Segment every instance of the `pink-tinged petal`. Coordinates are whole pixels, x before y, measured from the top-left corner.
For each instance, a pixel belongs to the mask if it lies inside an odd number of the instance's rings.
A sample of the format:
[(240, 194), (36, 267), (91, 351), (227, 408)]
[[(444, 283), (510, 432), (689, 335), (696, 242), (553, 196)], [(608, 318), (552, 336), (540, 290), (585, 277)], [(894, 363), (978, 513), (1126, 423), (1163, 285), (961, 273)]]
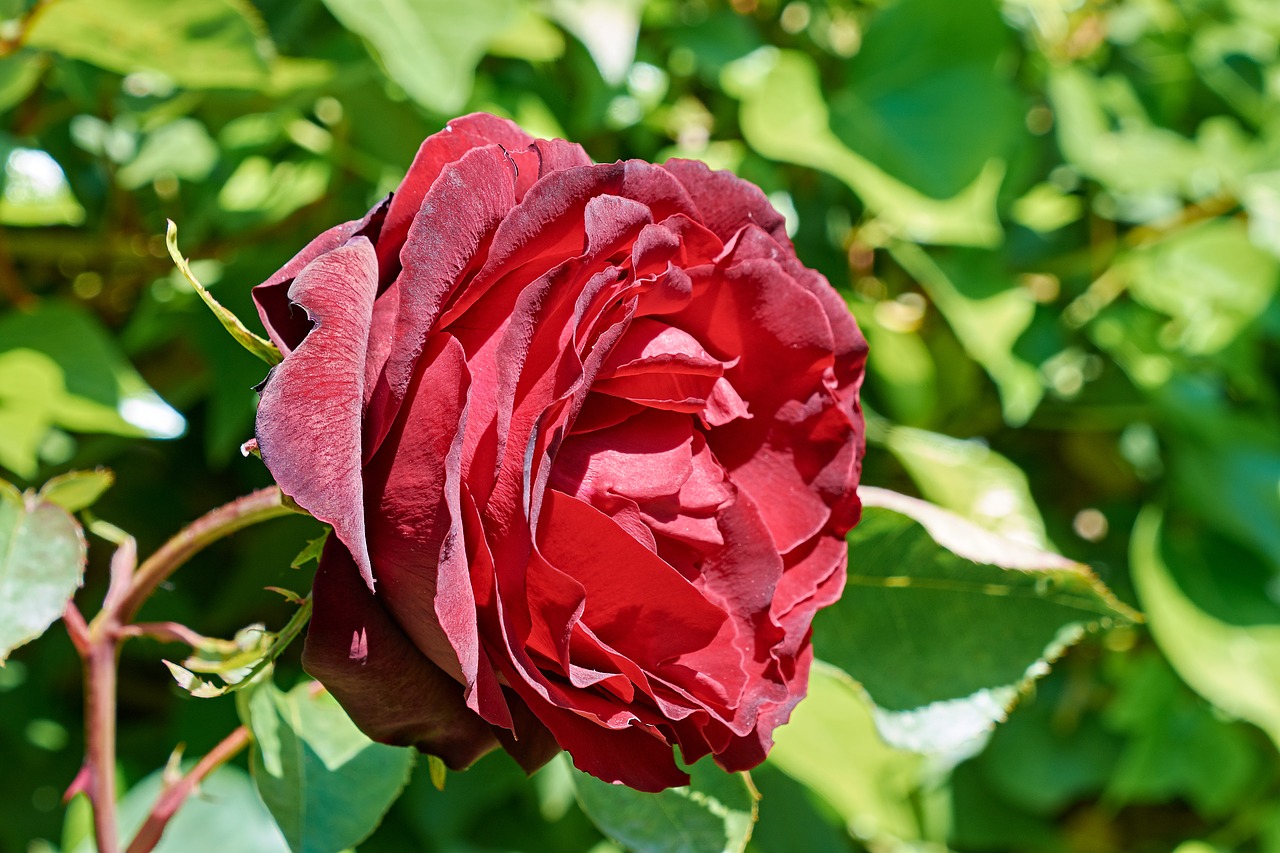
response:
[(699, 161), (672, 159), (662, 166), (680, 181), (697, 206), (700, 221), (723, 240), (728, 240), (741, 229), (750, 225), (760, 227), (790, 248), (790, 243), (786, 235), (784, 217), (771, 205), (763, 192), (756, 186), (726, 171), (713, 171)]
[(512, 121), (487, 114), (475, 113), (452, 120), (439, 132), (427, 138), (421, 146), (408, 172), (395, 193), (387, 217), (386, 236), (380, 243), (391, 256), (382, 260), (394, 263), (396, 250), (406, 241), (412, 243), (409, 233), (411, 225), (434, 183), (447, 166), (460, 160), (473, 149), (497, 145), (509, 150), (523, 149), (535, 141)]
[(460, 505), (462, 435), (466, 420), (466, 406), (471, 380), (460, 344), (450, 336), (435, 336), (419, 360), (403, 410), (382, 445), (365, 470), (367, 517), (371, 555), (385, 604), (423, 653), (466, 686), (468, 705), (495, 725), (511, 726), (511, 718), (487, 655), (483, 652), (477, 630), (476, 605), (470, 582)]
[(290, 298), (308, 314), (315, 325), (308, 335), (270, 374), (263, 389), (257, 415), (256, 432), (262, 458), (281, 489), (316, 518), (333, 526), (336, 536), (346, 545), (371, 591), (375, 587), (366, 540), (361, 473), (361, 413), (369, 332), (378, 280), (377, 259), (372, 245), (365, 237), (359, 237), (318, 257), (303, 269), (289, 289)]
[(655, 408), (694, 414), (704, 411), (726, 366), (711, 356), (686, 332), (652, 319), (640, 318), (633, 323), (619, 342), (592, 387), (593, 391), (627, 399)]
[(379, 238), (390, 202), (389, 196), (368, 212), (364, 218), (348, 222), (331, 228), (314, 239), (278, 271), (252, 291), (256, 309), (271, 340), (285, 356), (305, 338), (313, 325), (305, 312), (296, 309), (289, 297), (289, 290), (296, 276), (316, 258), (344, 244), (356, 236), (364, 236), (376, 244)]
[(498, 745), (493, 730), (464, 704), (463, 687), (420, 653), (365, 586), (347, 551), (333, 538), (325, 546), (312, 591), (314, 606), (303, 654), (303, 666), (336, 697), (353, 720), (369, 736), (383, 743), (414, 746), (424, 752), (441, 757), (449, 767), (461, 770)]
[(395, 286), (399, 293), (399, 307), (387, 360), (371, 399), (365, 438), (367, 453), (375, 452), (401, 405), (420, 353), (447, 297), (464, 282), (470, 269), (483, 261), (489, 240), (515, 203), (513, 186), (514, 166), (497, 145), (470, 150), (460, 160), (445, 166), (418, 210), (401, 253), (402, 270)]
[(643, 667), (652, 667), (704, 646), (718, 633), (726, 614), (704, 598), (684, 577), (619, 529), (613, 521), (584, 502), (551, 489), (544, 496), (537, 532), (538, 549), (548, 562), (581, 584), (586, 597), (581, 621), (599, 637)]

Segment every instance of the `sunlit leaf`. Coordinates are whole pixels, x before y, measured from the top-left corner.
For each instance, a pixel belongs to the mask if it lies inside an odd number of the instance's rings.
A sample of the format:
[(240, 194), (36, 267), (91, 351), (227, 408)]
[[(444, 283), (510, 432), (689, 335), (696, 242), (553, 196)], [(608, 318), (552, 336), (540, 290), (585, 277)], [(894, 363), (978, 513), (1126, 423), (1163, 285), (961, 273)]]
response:
[(947, 200), (934, 199), (884, 172), (865, 157), (848, 148), (830, 129), (828, 109), (819, 86), (818, 71), (812, 59), (801, 52), (763, 49), (725, 68), (724, 88), (741, 100), (740, 122), (745, 140), (758, 152), (773, 159), (812, 167), (830, 173), (847, 184), (869, 209), (906, 238), (931, 243), (989, 246), (998, 243), (1002, 234), (994, 203), (1004, 174), (1004, 163), (996, 157), (986, 161), (980, 172), (967, 187)]
[(1182, 678), (1213, 704), (1262, 728), (1280, 745), (1280, 623), (1230, 624), (1207, 613), (1186, 596), (1171, 575), (1161, 534), (1163, 512), (1151, 505), (1140, 514), (1131, 538), (1131, 560), (1134, 583), (1157, 643)]
[(920, 755), (885, 744), (876, 728), (871, 707), (860, 687), (838, 669), (820, 662), (815, 664), (810, 677), (808, 695), (793, 712), (790, 722), (775, 732), (775, 743), (768, 762), (816, 792), (836, 810), (853, 833), (864, 841), (885, 843), (921, 839), (922, 828), (910, 801), (922, 785), (925, 763)]
[(87, 547), (81, 528), (63, 507), (43, 500), (29, 493), (24, 495), (8, 483), (0, 480), (0, 666), (14, 649), (40, 636), (63, 612), (68, 602), (82, 583), (87, 553)]
[(745, 848), (757, 816), (758, 795), (745, 774), (728, 774), (708, 759), (690, 767), (691, 785), (655, 793), (647, 793), (603, 782), (577, 770), (571, 771), (579, 804), (600, 830), (624, 847), (637, 853), (741, 853)]
[(37, 14), (25, 40), (28, 46), (48, 49), (125, 75), (145, 69), (162, 73), (183, 88), (256, 88), (267, 82), (269, 47), (265, 28), (251, 5), (233, 0), (58, 0)]
[(335, 853), (360, 843), (374, 830), (406, 784), (414, 762), (414, 750), (374, 743), (353, 724), (334, 698), (316, 684), (304, 683), (285, 694), (266, 679), (241, 697), (240, 712), (254, 737), (252, 764), (254, 782), (294, 853)]
[(37, 496), (40, 500), (60, 506), (68, 512), (77, 512), (93, 505), (101, 495), (111, 487), (115, 480), (114, 474), (106, 468), (98, 468), (93, 470), (72, 471), (53, 477), (42, 486)]
[(463, 2), (448, 0), (324, 0), (326, 6), (346, 28), (366, 39), (376, 50), (390, 77), (420, 104), (439, 113), (452, 114), (462, 109), (471, 92), (475, 69), (490, 40), (503, 33), (515, 6), (513, 0), (470, 0)]
[(863, 519), (849, 537), (849, 573), (844, 595), (837, 604), (820, 612), (814, 622), (814, 647), (819, 657), (837, 666), (861, 683), (877, 705), (877, 724), (892, 744), (924, 751), (949, 751), (974, 742), (1005, 716), (1021, 689), (1088, 631), (1128, 622), (1137, 616), (1112, 596), (1085, 566), (1026, 544), (1006, 539), (931, 504), (881, 489), (862, 487)]
[[(223, 766), (201, 782), (200, 794), (188, 798), (172, 819), (154, 850), (158, 853), (262, 853), (287, 853), (289, 848), (267, 809), (254, 791), (249, 775), (236, 766)], [(119, 804), (120, 834), (122, 842), (128, 841), (143, 823), (164, 788), (163, 771), (157, 770), (129, 789)], [(89, 837), (69, 849), (69, 853), (96, 853), (97, 848)]]

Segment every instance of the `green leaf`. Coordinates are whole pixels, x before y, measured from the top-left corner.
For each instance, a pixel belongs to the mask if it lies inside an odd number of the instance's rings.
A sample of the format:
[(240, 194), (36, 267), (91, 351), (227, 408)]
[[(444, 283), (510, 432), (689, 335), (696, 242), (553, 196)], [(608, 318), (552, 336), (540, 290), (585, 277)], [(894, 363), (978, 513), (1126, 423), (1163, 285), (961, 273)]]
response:
[(290, 567), (295, 569), (300, 568), (310, 562), (314, 561), (318, 562), (322, 553), (324, 546), (330, 535), (331, 529), (326, 527), (320, 536), (310, 540), (307, 544), (291, 562)]
[[(278, 634), (269, 632), (259, 623), (239, 630), (232, 641), (206, 637), (180, 665), (163, 661), (179, 686), (196, 698), (212, 698), (244, 689), (254, 683), (301, 633), (312, 613), (312, 600), (309, 595), (304, 598), (293, 597), (299, 607)], [(196, 673), (218, 675), (222, 685), (200, 677)], [(280, 590), (288, 597), (294, 594)]]
[(1122, 263), (1117, 272), (1128, 279), (1130, 291), (1139, 302), (1172, 318), (1160, 338), (1170, 349), (1179, 349), (1191, 355), (1214, 354), (1231, 343), (1245, 328), (1258, 320), (1273, 298), (1280, 283), (1280, 259), (1251, 243), (1245, 225), (1233, 219), (1216, 219), (1179, 232), (1149, 247), (1133, 251)]
[(845, 84), (830, 97), (832, 129), (844, 144), (890, 175), (930, 197), (941, 199), (953, 197), (978, 177), (990, 158), (1007, 158), (1026, 134), (1021, 101), (1008, 76), (1006, 57), (1013, 45), (996, 5), (986, 0), (899, 0), (874, 14), (863, 36), (861, 48), (844, 68)]
[[(234, 766), (223, 766), (202, 781), (198, 795), (188, 797), (170, 822), (154, 851), (158, 853), (286, 853), (289, 849), (269, 813), (255, 792), (248, 774)], [(119, 804), (120, 837), (123, 845), (142, 825), (164, 788), (164, 771), (158, 770), (149, 775), (130, 789)], [(69, 849), (69, 853), (97, 853), (91, 835)]]
[(180, 253), (177, 244), (177, 225), (169, 219), (166, 232), (166, 244), (169, 254), (184, 277), (235, 341), (248, 351), (270, 365), (278, 364), (283, 358), (274, 344), (250, 331), (236, 316), (218, 302), (193, 274), (187, 261)]
[(23, 227), (78, 225), (84, 223), (85, 211), (73, 193), (62, 167), (47, 151), (10, 144), (0, 135), (0, 186), (4, 187), (0, 199), (0, 224)]
[(1280, 625), (1275, 621), (1243, 625), (1226, 623), (1204, 611), (1177, 585), (1167, 564), (1162, 530), (1163, 512), (1156, 506), (1147, 506), (1139, 515), (1132, 535), (1130, 559), (1134, 585), (1149, 622), (1152, 635), (1179, 675), (1194, 689), (1222, 710), (1256, 724), (1280, 746)]
[(1112, 666), (1123, 669), (1117, 679), (1118, 693), (1104, 712), (1110, 728), (1130, 736), (1122, 749), (1104, 797), (1123, 803), (1160, 803), (1178, 797), (1186, 799), (1205, 817), (1228, 816), (1253, 785), (1264, 760), (1248, 730), (1243, 725), (1222, 720), (1209, 705), (1185, 687), (1153, 648), (1145, 654), (1118, 659)]
[(414, 750), (374, 743), (353, 724), (334, 698), (314, 683), (304, 683), (285, 694), (267, 679), (240, 696), (239, 709), (254, 738), (251, 765), (255, 784), (294, 853), (335, 853), (360, 843), (374, 831), (407, 782), (414, 763)]
[(990, 253), (961, 254), (950, 259), (950, 263), (941, 263), (919, 246), (894, 240), (889, 249), (895, 260), (924, 288), (930, 299), (943, 315), (970, 357), (984, 368), (998, 387), (1005, 421), (1014, 427), (1025, 423), (1039, 404), (1044, 390), (1038, 369), (1015, 355), (1014, 345), (1033, 319), (1036, 305), (1028, 292), (1010, 281), (1004, 287), (978, 287), (973, 280), (1001, 283), (1005, 277), (1000, 269), (993, 269), (999, 258)]
[(1047, 543), (1043, 521), (1031, 495), (1025, 474), (1013, 463), (980, 441), (958, 439), (932, 432), (902, 427), (889, 428), (884, 444), (912, 477), (924, 498), (1002, 536), (1034, 546), (1045, 547)]
[(0, 463), (26, 477), (34, 476), (39, 444), (50, 426), (60, 426), (68, 430), (173, 439), (185, 432), (183, 416), (162, 400), (120, 353), (118, 346), (96, 318), (72, 304), (46, 299), (29, 311), (12, 311), (0, 318)]
[(947, 200), (934, 199), (879, 169), (870, 160), (847, 147), (832, 131), (816, 65), (811, 57), (799, 52), (764, 48), (726, 67), (723, 77), (724, 89), (741, 100), (740, 121), (744, 138), (756, 151), (769, 158), (819, 169), (841, 179), (890, 229), (907, 239), (931, 243), (988, 246), (999, 244), (1002, 233), (996, 213), (996, 199), (1006, 166), (1001, 158), (988, 158), (975, 178), (965, 188)]
[(343, 26), (367, 40), (376, 50), (390, 77), (421, 105), (442, 114), (454, 114), (464, 107), (473, 87), (475, 69), (489, 42), (504, 31), (515, 8), (514, 0), (469, 0), (465, 2), (450, 0), (323, 0), (327, 7)]
[(862, 520), (849, 537), (849, 577), (842, 599), (816, 616), (813, 633), (816, 655), (838, 666), (863, 685), (877, 706), (877, 721), (890, 743), (923, 751), (948, 751), (970, 744), (1004, 717), (1021, 689), (1085, 633), (1139, 618), (1100, 584), (1087, 567), (1023, 543), (1005, 539), (931, 504), (881, 489), (866, 487), (858, 490), (865, 506)]
[(74, 513), (92, 506), (104, 492), (114, 484), (115, 476), (110, 470), (100, 467), (90, 471), (70, 471), (52, 478), (42, 486), (37, 497), (42, 500), (60, 506), (68, 512)]
[(270, 44), (264, 27), (252, 5), (238, 0), (184, 0), (176, 3), (169, 0), (59, 0), (40, 10), (26, 35), (27, 46), (44, 48), (124, 75), (142, 71), (159, 72), (184, 89), (255, 89), (267, 83)]
[(81, 528), (65, 509), (29, 493), (23, 494), (6, 482), (0, 480), (0, 666), (14, 649), (38, 637), (59, 618), (83, 580), (87, 554), (87, 546)]
[(862, 841), (885, 843), (920, 839), (923, 831), (910, 801), (921, 786), (925, 761), (921, 755), (886, 744), (876, 729), (871, 706), (861, 688), (839, 669), (819, 661), (812, 666), (807, 697), (794, 709), (790, 722), (775, 731), (775, 743), (767, 762), (820, 795)]
[(605, 81), (614, 87), (624, 81), (635, 57), (644, 0), (551, 0), (548, 7), (550, 15), (585, 45)]
[(577, 770), (571, 771), (578, 800), (584, 812), (606, 836), (634, 853), (741, 853), (749, 840), (758, 809), (758, 795), (746, 774), (728, 774), (707, 758), (690, 768), (691, 785), (655, 793), (647, 793), (604, 782)]

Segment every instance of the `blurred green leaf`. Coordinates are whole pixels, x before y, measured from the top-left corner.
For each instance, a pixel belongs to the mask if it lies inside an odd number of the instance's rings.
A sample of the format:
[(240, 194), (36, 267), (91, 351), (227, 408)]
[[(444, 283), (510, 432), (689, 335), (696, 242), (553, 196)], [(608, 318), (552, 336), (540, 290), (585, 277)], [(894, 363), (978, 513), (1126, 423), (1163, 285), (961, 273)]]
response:
[(1175, 797), (1185, 797), (1205, 816), (1226, 816), (1246, 794), (1264, 762), (1247, 733), (1239, 726), (1216, 718), (1211, 708), (1182, 685), (1166, 663), (1153, 653), (1124, 659), (1119, 665), (1126, 670), (1118, 681), (1119, 693), (1106, 710), (1106, 721), (1112, 729), (1130, 735), (1120, 754), (1105, 796), (1117, 802), (1159, 803)]
[(829, 99), (832, 130), (843, 143), (888, 174), (933, 199), (948, 199), (965, 190), (993, 159), (1007, 159), (1015, 142), (1024, 134), (1022, 106), (1006, 70), (1012, 43), (996, 5), (986, 0), (900, 0), (876, 12), (863, 35), (861, 48), (844, 67), (845, 83)]
[(0, 317), (0, 439), (0, 463), (25, 476), (35, 475), (36, 453), (48, 427), (56, 424), (70, 430), (158, 438), (175, 438), (185, 430), (185, 420), (156, 394), (120, 353), (116, 344), (96, 319), (69, 303), (43, 301), (30, 311), (14, 311)]
[(367, 40), (376, 50), (390, 77), (421, 105), (442, 114), (450, 115), (462, 109), (471, 93), (476, 66), (490, 41), (504, 32), (515, 9), (514, 0), (470, 0), (464, 3), (451, 0), (324, 0), (325, 5), (346, 28)]
[(848, 148), (830, 128), (830, 112), (823, 96), (814, 59), (802, 53), (765, 48), (726, 67), (723, 77), (724, 89), (742, 101), (739, 118), (745, 140), (758, 152), (771, 159), (807, 166), (830, 173), (848, 185), (872, 213), (904, 238), (930, 243), (987, 246), (998, 245), (1002, 235), (994, 204), (1006, 168), (1000, 158), (988, 158), (971, 184), (947, 200), (936, 199), (884, 172), (862, 155)]
[(24, 494), (0, 479), (0, 666), (14, 649), (38, 637), (60, 617), (74, 593), (82, 584), (87, 555), (87, 547), (81, 528), (63, 507), (30, 494)]
[(888, 431), (884, 444), (912, 477), (924, 498), (981, 526), (1014, 541), (1042, 548), (1048, 546), (1043, 522), (1028, 487), (1026, 476), (1017, 466), (982, 442), (958, 439), (926, 431), (896, 426)]
[(204, 180), (216, 165), (219, 155), (217, 146), (202, 123), (192, 118), (182, 118), (162, 125), (147, 135), (134, 159), (118, 171), (116, 177), (122, 188), (135, 189), (165, 176), (191, 181)]
[(198, 89), (255, 89), (266, 83), (271, 49), (264, 26), (253, 7), (238, 0), (59, 0), (40, 10), (24, 39), (28, 46), (48, 49), (124, 75), (146, 70), (162, 73), (180, 87)]
[(1175, 583), (1166, 561), (1178, 555), (1166, 552), (1162, 536), (1163, 512), (1156, 506), (1147, 506), (1138, 517), (1131, 540), (1131, 560), (1134, 584), (1156, 641), (1181, 678), (1213, 704), (1264, 729), (1276, 744), (1280, 744), (1280, 624), (1231, 625), (1211, 616), (1196, 605)]
[(840, 602), (818, 613), (814, 623), (815, 653), (861, 682), (877, 706), (877, 724), (890, 743), (922, 751), (951, 751), (972, 743), (1005, 716), (1022, 688), (1047, 670), (1048, 664), (1088, 632), (1138, 618), (1103, 587), (1085, 566), (1028, 545), (1003, 538), (926, 502), (865, 486), (858, 491), (864, 503), (863, 519), (849, 537), (849, 576)]
[(1014, 344), (1031, 323), (1035, 309), (1034, 302), (1026, 290), (1008, 281), (1002, 271), (996, 268), (997, 258), (990, 254), (960, 254), (939, 261), (918, 245), (895, 240), (890, 247), (891, 254), (923, 288), (933, 303), (943, 315), (968, 354), (987, 371), (999, 389), (1005, 421), (1014, 427), (1025, 423), (1036, 409), (1045, 391), (1038, 370), (1015, 354)]
[(631, 67), (635, 54), (641, 14), (645, 0), (550, 0), (548, 7), (551, 16), (585, 45), (606, 82), (614, 86), (622, 83)]
[(1251, 243), (1244, 225), (1234, 220), (1216, 219), (1179, 232), (1149, 247), (1134, 251), (1123, 261), (1119, 274), (1128, 278), (1130, 293), (1143, 304), (1172, 318), (1160, 335), (1167, 348), (1197, 355), (1215, 353), (1230, 344), (1247, 326), (1257, 321), (1272, 299), (1280, 282), (1280, 259)]
[(294, 853), (335, 853), (360, 843), (371, 834), (407, 783), (416, 753), (411, 749), (374, 743), (353, 724), (334, 698), (314, 683), (303, 683), (285, 694), (267, 678), (242, 695), (239, 708), (255, 739), (251, 761), (255, 786), (271, 812)]
[(577, 770), (571, 772), (579, 803), (588, 816), (604, 834), (635, 853), (743, 853), (757, 815), (758, 795), (745, 774), (728, 774), (707, 758), (690, 768), (691, 785), (655, 793), (647, 793), (604, 782)]
[(793, 712), (790, 722), (775, 732), (775, 744), (767, 762), (816, 792), (836, 810), (852, 833), (863, 841), (885, 843), (920, 839), (922, 830), (912, 800), (923, 782), (925, 760), (917, 754), (887, 745), (877, 731), (869, 702), (858, 685), (837, 668), (816, 661), (810, 676), (808, 694)]
[(112, 486), (115, 480), (114, 474), (109, 470), (102, 467), (92, 470), (70, 471), (51, 478), (41, 488), (37, 496), (40, 500), (60, 506), (71, 514), (92, 506), (102, 494)]
[(0, 174), (3, 192), (0, 196), (0, 224), (23, 227), (78, 225), (84, 222), (85, 212), (73, 193), (60, 164), (47, 151), (8, 144), (4, 136), (0, 133), (0, 161), (4, 161)]
[(0, 57), (0, 114), (23, 101), (36, 85), (45, 67), (45, 63), (38, 52), (21, 50), (4, 57)]

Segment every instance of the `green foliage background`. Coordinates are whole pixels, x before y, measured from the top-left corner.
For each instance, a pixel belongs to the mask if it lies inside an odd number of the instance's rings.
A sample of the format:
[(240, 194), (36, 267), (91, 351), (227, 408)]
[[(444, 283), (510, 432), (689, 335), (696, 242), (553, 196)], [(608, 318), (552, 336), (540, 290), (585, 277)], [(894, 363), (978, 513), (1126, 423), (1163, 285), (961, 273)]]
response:
[[(511, 116), (532, 132), (580, 141), (595, 159), (697, 157), (759, 183), (793, 223), (798, 253), (844, 293), (873, 346), (865, 390), (870, 439), (864, 481), (920, 495), (1002, 533), (1085, 562), (1149, 623), (1087, 639), (1031, 688), (1005, 725), (965, 752), (916, 755), (879, 742), (860, 697), (828, 672), (815, 681), (813, 743), (790, 741), (753, 778), (765, 797), (750, 850), (790, 850), (1280, 851), (1280, 398), (1280, 7), (1269, 0), (733, 0), (0, 0), (0, 462), (8, 479), (34, 486), (63, 469), (110, 465), (119, 479), (93, 512), (138, 536), (144, 554), (197, 514), (268, 481), (259, 463), (241, 458), (263, 367), (229, 339), (174, 270), (163, 245), (167, 217), (198, 276), (227, 307), (252, 318), (248, 292), (321, 229), (359, 215), (397, 183), (421, 140), (453, 115), (478, 108)], [(17, 650), (0, 675), (0, 851), (83, 849), (87, 816), (59, 804), (81, 756), (79, 668), (65, 634)], [(404, 796), (362, 850), (606, 850), (557, 765), (527, 783), (507, 758), (492, 755), (436, 792), (421, 761)], [(149, 613), (225, 637), (252, 620), (282, 626), (290, 609), (263, 586), (306, 589), (308, 578), (288, 566), (315, 528), (293, 519), (246, 532), (205, 554), (151, 601)], [(174, 651), (140, 640), (122, 660), (121, 777), (131, 786), (164, 764), (175, 742), (200, 755), (237, 723), (233, 703), (182, 696), (157, 662)], [(271, 828), (235, 770), (192, 809), (178, 850), (266, 849)], [(85, 599), (102, 595), (105, 548), (94, 549)], [(243, 801), (235, 837), (217, 815)], [(968, 624), (959, 612), (952, 628), (965, 655)], [(296, 675), (296, 648), (280, 667)]]

